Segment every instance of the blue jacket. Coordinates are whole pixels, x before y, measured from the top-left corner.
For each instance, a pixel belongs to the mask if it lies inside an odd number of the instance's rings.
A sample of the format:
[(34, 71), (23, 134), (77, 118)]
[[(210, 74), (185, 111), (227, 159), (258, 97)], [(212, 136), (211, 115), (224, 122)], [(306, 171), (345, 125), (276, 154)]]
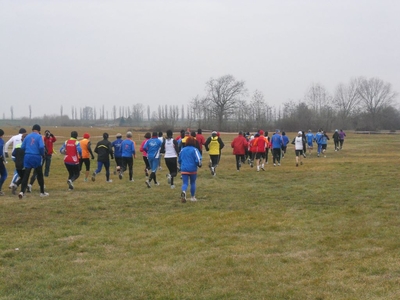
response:
[(327, 144), (327, 140), (329, 140), (329, 138), (326, 134), (322, 134), (320, 140), (321, 142), (320, 143), (324, 145)]
[(317, 132), (315, 136), (315, 140), (317, 144), (322, 144), (321, 141), (321, 139), (323, 135), (321, 132)]
[(307, 142), (310, 144), (312, 144), (315, 139), (315, 137), (313, 133), (310, 132), (305, 135), (307, 139)]
[(193, 174), (197, 173), (197, 168), (201, 166), (202, 164), (202, 157), (199, 151), (196, 147), (190, 145), (183, 148), (182, 149), (179, 154), (178, 162), (180, 166), (181, 172), (183, 174)]
[(134, 142), (130, 139), (125, 139), (121, 144), (122, 157), (132, 157), (134, 154), (135, 156), (135, 147)]
[(112, 146), (114, 149), (114, 157), (118, 158), (122, 157), (122, 152), (121, 143), (123, 142), (122, 138), (117, 138), (116, 140), (112, 142)]
[(152, 137), (151, 139), (147, 140), (147, 141), (143, 147), (143, 148), (147, 153), (148, 160), (149, 159), (157, 159), (159, 158), (160, 150), (163, 142), (156, 137)]
[(45, 152), (44, 142), (43, 141), (43, 137), (39, 134), (35, 132), (32, 132), (26, 136), (21, 146), (22, 149), (24, 150), (25, 154), (31, 155), (35, 155), (44, 156)]
[(272, 149), (280, 148), (284, 145), (283, 144), (282, 136), (278, 134), (274, 134), (271, 138), (271, 141)]
[(282, 135), (283, 146), (287, 146), (289, 142), (289, 140), (288, 136), (284, 135)]

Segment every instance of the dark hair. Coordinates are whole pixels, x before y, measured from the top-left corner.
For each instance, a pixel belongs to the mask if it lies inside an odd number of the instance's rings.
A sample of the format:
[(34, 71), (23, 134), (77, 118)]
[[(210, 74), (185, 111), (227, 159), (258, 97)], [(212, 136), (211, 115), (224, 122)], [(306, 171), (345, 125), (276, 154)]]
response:
[(77, 131), (72, 131), (71, 133), (71, 137), (76, 139), (78, 136), (78, 135)]
[(4, 131), (1, 129), (0, 130), (0, 136), (3, 136), (4, 135)]
[(166, 131), (166, 134), (168, 138), (172, 138), (173, 134), (172, 129), (171, 131), (170, 129)]
[(196, 137), (196, 132), (195, 131), (191, 131), (191, 135), (192, 137)]
[(21, 134), (26, 133), (26, 129), (24, 128), (20, 128), (19, 130), (19, 134)]
[(283, 136), (286, 135), (285, 131), (283, 131), (282, 134)]
[(152, 137), (157, 137), (158, 135), (158, 133), (157, 132), (153, 132), (152, 135)]
[(158, 137), (162, 137), (163, 136), (163, 132), (161, 131), (158, 132)]
[(197, 131), (198, 134), (202, 134), (202, 129), (199, 128)]
[(103, 133), (103, 137), (104, 139), (108, 139), (109, 135), (108, 133)]
[(152, 133), (148, 132), (144, 135), (144, 138), (149, 139), (151, 138), (151, 134)]

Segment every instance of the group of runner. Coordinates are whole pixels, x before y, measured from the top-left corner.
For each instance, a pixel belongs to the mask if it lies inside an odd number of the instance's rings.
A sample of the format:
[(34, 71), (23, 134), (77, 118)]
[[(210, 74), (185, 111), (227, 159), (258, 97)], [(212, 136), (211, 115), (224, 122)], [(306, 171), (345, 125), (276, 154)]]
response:
[[(213, 131), (207, 139), (202, 135), (202, 130), (192, 131), (183, 129), (175, 139), (172, 130), (167, 130), (165, 138), (163, 132), (147, 132), (139, 148), (144, 162), (145, 183), (148, 188), (159, 184), (156, 171), (161, 169), (161, 157), (164, 156), (165, 164), (168, 169), (167, 180), (171, 190), (175, 188), (175, 179), (180, 171), (182, 182), (181, 201), (186, 202), (186, 191), (190, 184), (190, 201), (197, 201), (195, 194), (196, 190), (197, 169), (202, 166), (203, 146), (209, 155), (209, 168), (212, 176), (216, 176), (216, 172), (221, 156), (222, 150), (225, 146), (218, 131)], [(123, 139), (119, 132), (114, 141), (110, 143), (108, 133), (103, 133), (103, 139), (97, 143), (93, 151), (89, 133), (84, 133), (83, 138), (79, 140), (77, 131), (72, 131), (69, 139), (63, 143), (60, 151), (64, 156), (64, 163), (68, 173), (67, 183), (69, 190), (73, 190), (75, 181), (79, 178), (81, 173), (84, 174), (84, 181), (88, 181), (90, 173), (90, 160), (95, 158), (94, 153), (97, 154), (97, 169), (90, 175), (93, 182), (104, 166), (106, 182), (113, 182), (110, 178), (110, 169), (111, 161), (115, 159), (115, 168), (114, 173), (122, 180), (128, 170), (128, 180), (133, 183), (133, 161), (137, 154), (136, 145), (132, 138), (132, 132), (128, 131)], [(2, 138), (4, 131), (0, 129), (0, 147), (1, 151), (0, 176), (0, 195), (5, 195), (1, 188), (7, 177), (7, 171), (5, 167), (5, 159), (8, 155), (9, 144), (13, 145), (12, 159), (15, 163), (15, 171), (10, 186), (12, 193), (16, 194), (17, 187), (22, 187), (18, 197), (23, 198), (26, 192), (31, 192), (33, 182), (37, 178), (40, 188), (40, 196), (45, 198), (48, 194), (44, 189), (44, 177), (49, 177), (51, 158), (54, 151), (53, 147), (56, 137), (47, 130), (43, 138), (40, 133), (40, 126), (36, 124), (32, 127), (32, 133), (28, 134), (23, 128), (5, 144)], [(231, 143), (235, 157), (237, 172), (246, 161), (251, 167), (256, 166), (257, 172), (264, 171), (269, 159), (269, 151), (271, 153), (274, 166), (280, 166), (290, 141), (285, 132), (278, 130), (270, 137), (267, 131), (259, 130), (254, 134), (240, 132)], [(315, 136), (310, 129), (307, 133), (299, 131), (296, 137), (291, 142), (294, 146), (296, 157), (296, 166), (303, 165), (302, 158), (311, 154), (315, 142), (317, 146), (317, 156), (326, 155), (326, 147), (329, 136), (320, 128)], [(333, 136), (336, 152), (342, 149), (345, 136), (343, 130), (336, 130)], [(34, 173), (29, 181), (29, 177), (33, 168)], [(45, 166), (45, 174), (41, 165)]]

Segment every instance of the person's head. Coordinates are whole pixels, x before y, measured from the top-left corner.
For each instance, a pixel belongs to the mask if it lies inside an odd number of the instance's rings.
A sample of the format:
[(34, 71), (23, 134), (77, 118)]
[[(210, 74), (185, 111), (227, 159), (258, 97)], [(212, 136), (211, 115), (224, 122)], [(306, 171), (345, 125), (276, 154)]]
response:
[(197, 131), (198, 134), (202, 134), (202, 129), (199, 128)]
[(186, 140), (186, 146), (195, 146), (195, 139), (193, 137), (189, 136)]
[(196, 137), (196, 132), (195, 131), (191, 131), (191, 135), (192, 137)]
[(298, 136), (302, 136), (303, 132), (302, 134), (302, 131), (299, 131), (298, 134)]
[(88, 133), (84, 133), (83, 138), (88, 139), (90, 138), (90, 135)]
[(161, 131), (158, 132), (158, 137), (163, 137), (163, 132)]
[(166, 131), (167, 138), (172, 138), (173, 137), (173, 133), (171, 129), (170, 129)]
[(4, 130), (0, 129), (0, 137), (3, 137), (4, 133)]
[(144, 136), (144, 138), (149, 139), (151, 138), (151, 133), (150, 132), (146, 132)]
[(19, 130), (19, 134), (21, 134), (26, 133), (26, 129), (24, 128), (20, 128)]
[(152, 132), (152, 136), (153, 138), (157, 138), (158, 136), (158, 132)]
[(186, 131), (185, 134), (186, 137), (190, 136), (190, 132), (188, 131)]
[(240, 130), (238, 134), (240, 135), (243, 135), (243, 132), (241, 131)]
[(263, 130), (259, 130), (260, 137), (262, 135), (264, 135), (264, 131)]
[(78, 134), (77, 131), (72, 131), (71, 133), (71, 137), (77, 139), (78, 138)]
[(214, 137), (218, 136), (217, 135), (217, 132), (215, 131), (213, 131), (211, 135)]
[(36, 132), (40, 133), (41, 129), (40, 125), (37, 124), (33, 125), (32, 130), (32, 131), (36, 131)]
[(312, 132), (310, 128), (309, 130), (307, 131), (311, 133)]
[(278, 134), (280, 134), (280, 130), (278, 129), (276, 129), (275, 133)]
[(260, 137), (260, 134), (258, 132), (253, 136), (256, 137)]
[(122, 138), (122, 134), (121, 133), (117, 133), (116, 136), (117, 139), (121, 139)]
[(128, 138), (132, 138), (132, 132), (130, 131), (129, 130), (126, 134), (127, 139)]
[(284, 136), (287, 134), (283, 131), (282, 134)]
[(340, 128), (340, 132), (343, 132), (342, 128), (341, 130)]
[(268, 137), (266, 136), (268, 136), (268, 131), (265, 131), (264, 136)]
[(107, 140), (109, 138), (109, 134), (105, 132), (104, 134), (103, 132), (103, 139)]
[(181, 139), (182, 138), (186, 137), (185, 136), (185, 130), (182, 129), (180, 132)]
[(50, 137), (51, 134), (49, 130), (45, 130), (45, 135), (46, 137)]
[(335, 132), (338, 132), (338, 129), (335, 129)]

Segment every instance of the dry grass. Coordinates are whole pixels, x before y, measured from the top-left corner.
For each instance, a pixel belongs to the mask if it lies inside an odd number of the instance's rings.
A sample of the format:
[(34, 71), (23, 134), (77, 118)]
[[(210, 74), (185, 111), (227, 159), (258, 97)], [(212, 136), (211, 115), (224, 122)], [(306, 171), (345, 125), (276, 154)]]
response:
[[(162, 185), (148, 190), (144, 183), (143, 164), (140, 154), (134, 165), (134, 183), (113, 176), (114, 183), (105, 184), (104, 173), (98, 175), (96, 182), (83, 182), (83, 178), (79, 178), (72, 193), (67, 191), (66, 174), (61, 155), (54, 156), (50, 177), (45, 183), (51, 196), (45, 199), (39, 198), (37, 186), (33, 193), (21, 201), (9, 194), (0, 198), (0, 299), (400, 299), (400, 249), (399, 162), (398, 148), (400, 137), (391, 135), (349, 135), (343, 151), (335, 153), (329, 145), (327, 158), (308, 157), (302, 167), (294, 167), (294, 152), (290, 149), (281, 167), (267, 166), (266, 172), (258, 172), (246, 165), (237, 173), (229, 145), (234, 135), (222, 135), (226, 145), (216, 179), (212, 178), (207, 168), (199, 170), (197, 202), (183, 204), (179, 202), (180, 184), (178, 179), (176, 190), (170, 190), (166, 183), (164, 168), (158, 175)], [(71, 128), (51, 129), (57, 135), (67, 137)], [(104, 129), (82, 129), (77, 132), (89, 131), (92, 136), (101, 136)], [(111, 137), (125, 129), (108, 129)], [(93, 138), (94, 143), (100, 138)]]

